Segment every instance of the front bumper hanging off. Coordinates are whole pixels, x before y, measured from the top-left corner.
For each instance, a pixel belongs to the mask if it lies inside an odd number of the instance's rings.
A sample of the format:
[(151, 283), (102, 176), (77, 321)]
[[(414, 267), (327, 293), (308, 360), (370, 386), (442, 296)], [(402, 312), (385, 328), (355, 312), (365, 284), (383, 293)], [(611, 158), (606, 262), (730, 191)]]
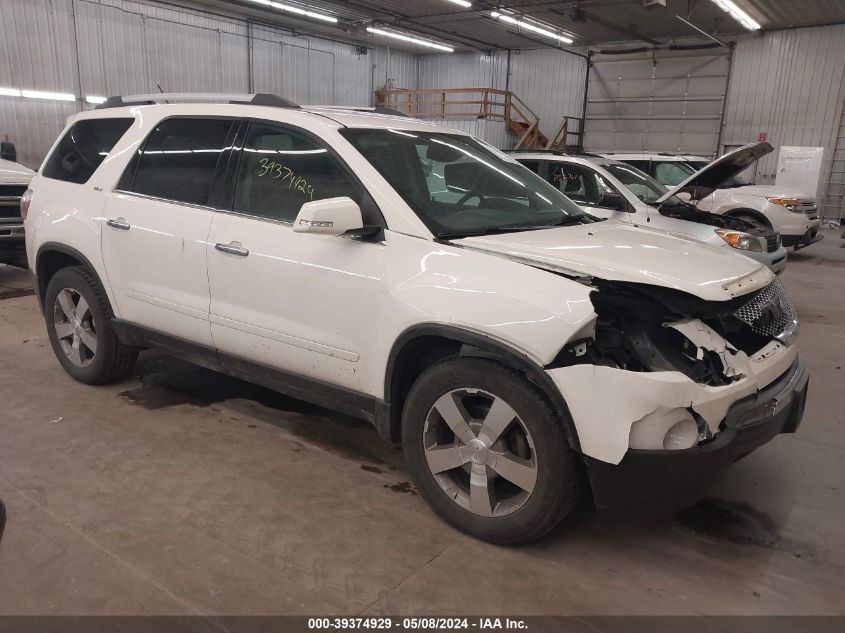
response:
[(822, 240), (824, 236), (819, 232), (819, 226), (815, 226), (801, 235), (782, 235), (782, 242), (783, 246), (788, 248), (791, 247), (795, 250), (799, 250)]
[(687, 507), (701, 498), (709, 485), (721, 475), (727, 467), (781, 433), (792, 433), (797, 430), (803, 415), (809, 378), (803, 366), (797, 359), (788, 372), (771, 385), (754, 395), (741, 399), (730, 407), (719, 431), (712, 440), (684, 450), (629, 450), (619, 464), (615, 465), (587, 456), (585, 461), (600, 521), (604, 523), (623, 522), (641, 522), (669, 514)]

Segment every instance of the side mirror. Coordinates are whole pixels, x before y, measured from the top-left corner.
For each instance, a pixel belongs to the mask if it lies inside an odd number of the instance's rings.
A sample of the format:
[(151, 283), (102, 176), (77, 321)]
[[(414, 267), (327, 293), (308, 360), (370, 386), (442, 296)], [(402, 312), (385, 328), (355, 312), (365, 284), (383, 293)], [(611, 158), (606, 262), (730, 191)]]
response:
[(676, 197), (683, 202), (688, 203), (692, 202), (692, 196), (689, 192), (683, 191), (678, 193), (677, 193), (675, 197)]
[(17, 162), (17, 158), (16, 149), (14, 143), (3, 141), (5, 142), (0, 142), (0, 158), (13, 162)]
[(626, 211), (630, 209), (627, 201), (622, 195), (614, 193), (603, 193), (600, 198), (597, 206), (610, 209), (616, 211)]
[(294, 232), (339, 236), (351, 231), (358, 231), (364, 228), (362, 214), (359, 205), (348, 197), (337, 197), (304, 203), (294, 222), (293, 228)]

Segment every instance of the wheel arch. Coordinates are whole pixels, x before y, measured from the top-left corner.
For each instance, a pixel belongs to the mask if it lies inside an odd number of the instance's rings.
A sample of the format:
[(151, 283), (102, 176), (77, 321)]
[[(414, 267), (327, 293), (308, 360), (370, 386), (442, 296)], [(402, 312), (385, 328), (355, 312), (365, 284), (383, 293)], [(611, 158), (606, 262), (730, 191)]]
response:
[(46, 242), (39, 247), (36, 256), (34, 275), (35, 290), (39, 305), (43, 313), (44, 296), (50, 280), (54, 274), (63, 268), (74, 266), (81, 266), (87, 269), (105, 289), (105, 287), (95, 268), (88, 258), (75, 248), (56, 242)]
[(580, 453), (580, 447), (574, 423), (565, 400), (545, 370), (520, 351), (489, 336), (457, 326), (434, 323), (413, 325), (397, 337), (389, 354), (385, 374), (384, 394), (386, 405), (386, 415), (379, 416), (376, 425), (381, 435), (393, 441), (400, 440), (401, 415), (405, 400), (412, 385), (422, 372), (433, 363), (448, 356), (476, 356), (496, 360), (520, 372), (541, 391), (551, 404), (572, 448)]
[(724, 212), (723, 215), (734, 217), (750, 216), (770, 228), (774, 228), (771, 222), (761, 211), (747, 207), (740, 207), (738, 208), (733, 208)]

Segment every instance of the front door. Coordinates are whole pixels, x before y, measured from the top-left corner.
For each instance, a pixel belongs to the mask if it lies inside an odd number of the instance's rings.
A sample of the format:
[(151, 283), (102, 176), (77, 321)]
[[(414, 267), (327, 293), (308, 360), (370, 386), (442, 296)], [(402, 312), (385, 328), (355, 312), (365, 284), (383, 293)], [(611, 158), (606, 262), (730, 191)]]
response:
[(233, 121), (225, 119), (172, 118), (162, 121), (152, 132), (128, 168), (115, 190), (107, 196), (102, 231), (102, 252), (109, 283), (112, 289), (118, 314), (122, 319), (190, 341), (209, 346), (213, 346), (208, 318), (209, 298), (206, 245), (214, 213), (208, 204), (211, 187), (220, 158), (224, 154)]
[(211, 330), (220, 352), (294, 374), (315, 378), (353, 390), (363, 391), (367, 378), (360, 362), (372, 345), (377, 331), (385, 245), (350, 238), (294, 233), (291, 225), (304, 202), (348, 195), (363, 208), (366, 224), (384, 222), (366, 192), (338, 157), (319, 139), (301, 130), (279, 124), (254, 122), (247, 131), (235, 181), (231, 212), (217, 214), (212, 224), (208, 249)]

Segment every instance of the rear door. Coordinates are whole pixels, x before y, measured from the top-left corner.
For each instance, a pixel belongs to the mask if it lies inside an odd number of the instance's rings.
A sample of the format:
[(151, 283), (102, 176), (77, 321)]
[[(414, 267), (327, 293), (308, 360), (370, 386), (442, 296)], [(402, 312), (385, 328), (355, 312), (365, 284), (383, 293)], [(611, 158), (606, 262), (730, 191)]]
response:
[(174, 117), (162, 121), (155, 127), (130, 163), (114, 191), (107, 196), (102, 234), (102, 252), (108, 278), (122, 319), (190, 341), (209, 346), (213, 345), (209, 322), (209, 294), (206, 258), (206, 245), (213, 215), (209, 198), (218, 167), (222, 169), (235, 128), (235, 120), (223, 118)]

